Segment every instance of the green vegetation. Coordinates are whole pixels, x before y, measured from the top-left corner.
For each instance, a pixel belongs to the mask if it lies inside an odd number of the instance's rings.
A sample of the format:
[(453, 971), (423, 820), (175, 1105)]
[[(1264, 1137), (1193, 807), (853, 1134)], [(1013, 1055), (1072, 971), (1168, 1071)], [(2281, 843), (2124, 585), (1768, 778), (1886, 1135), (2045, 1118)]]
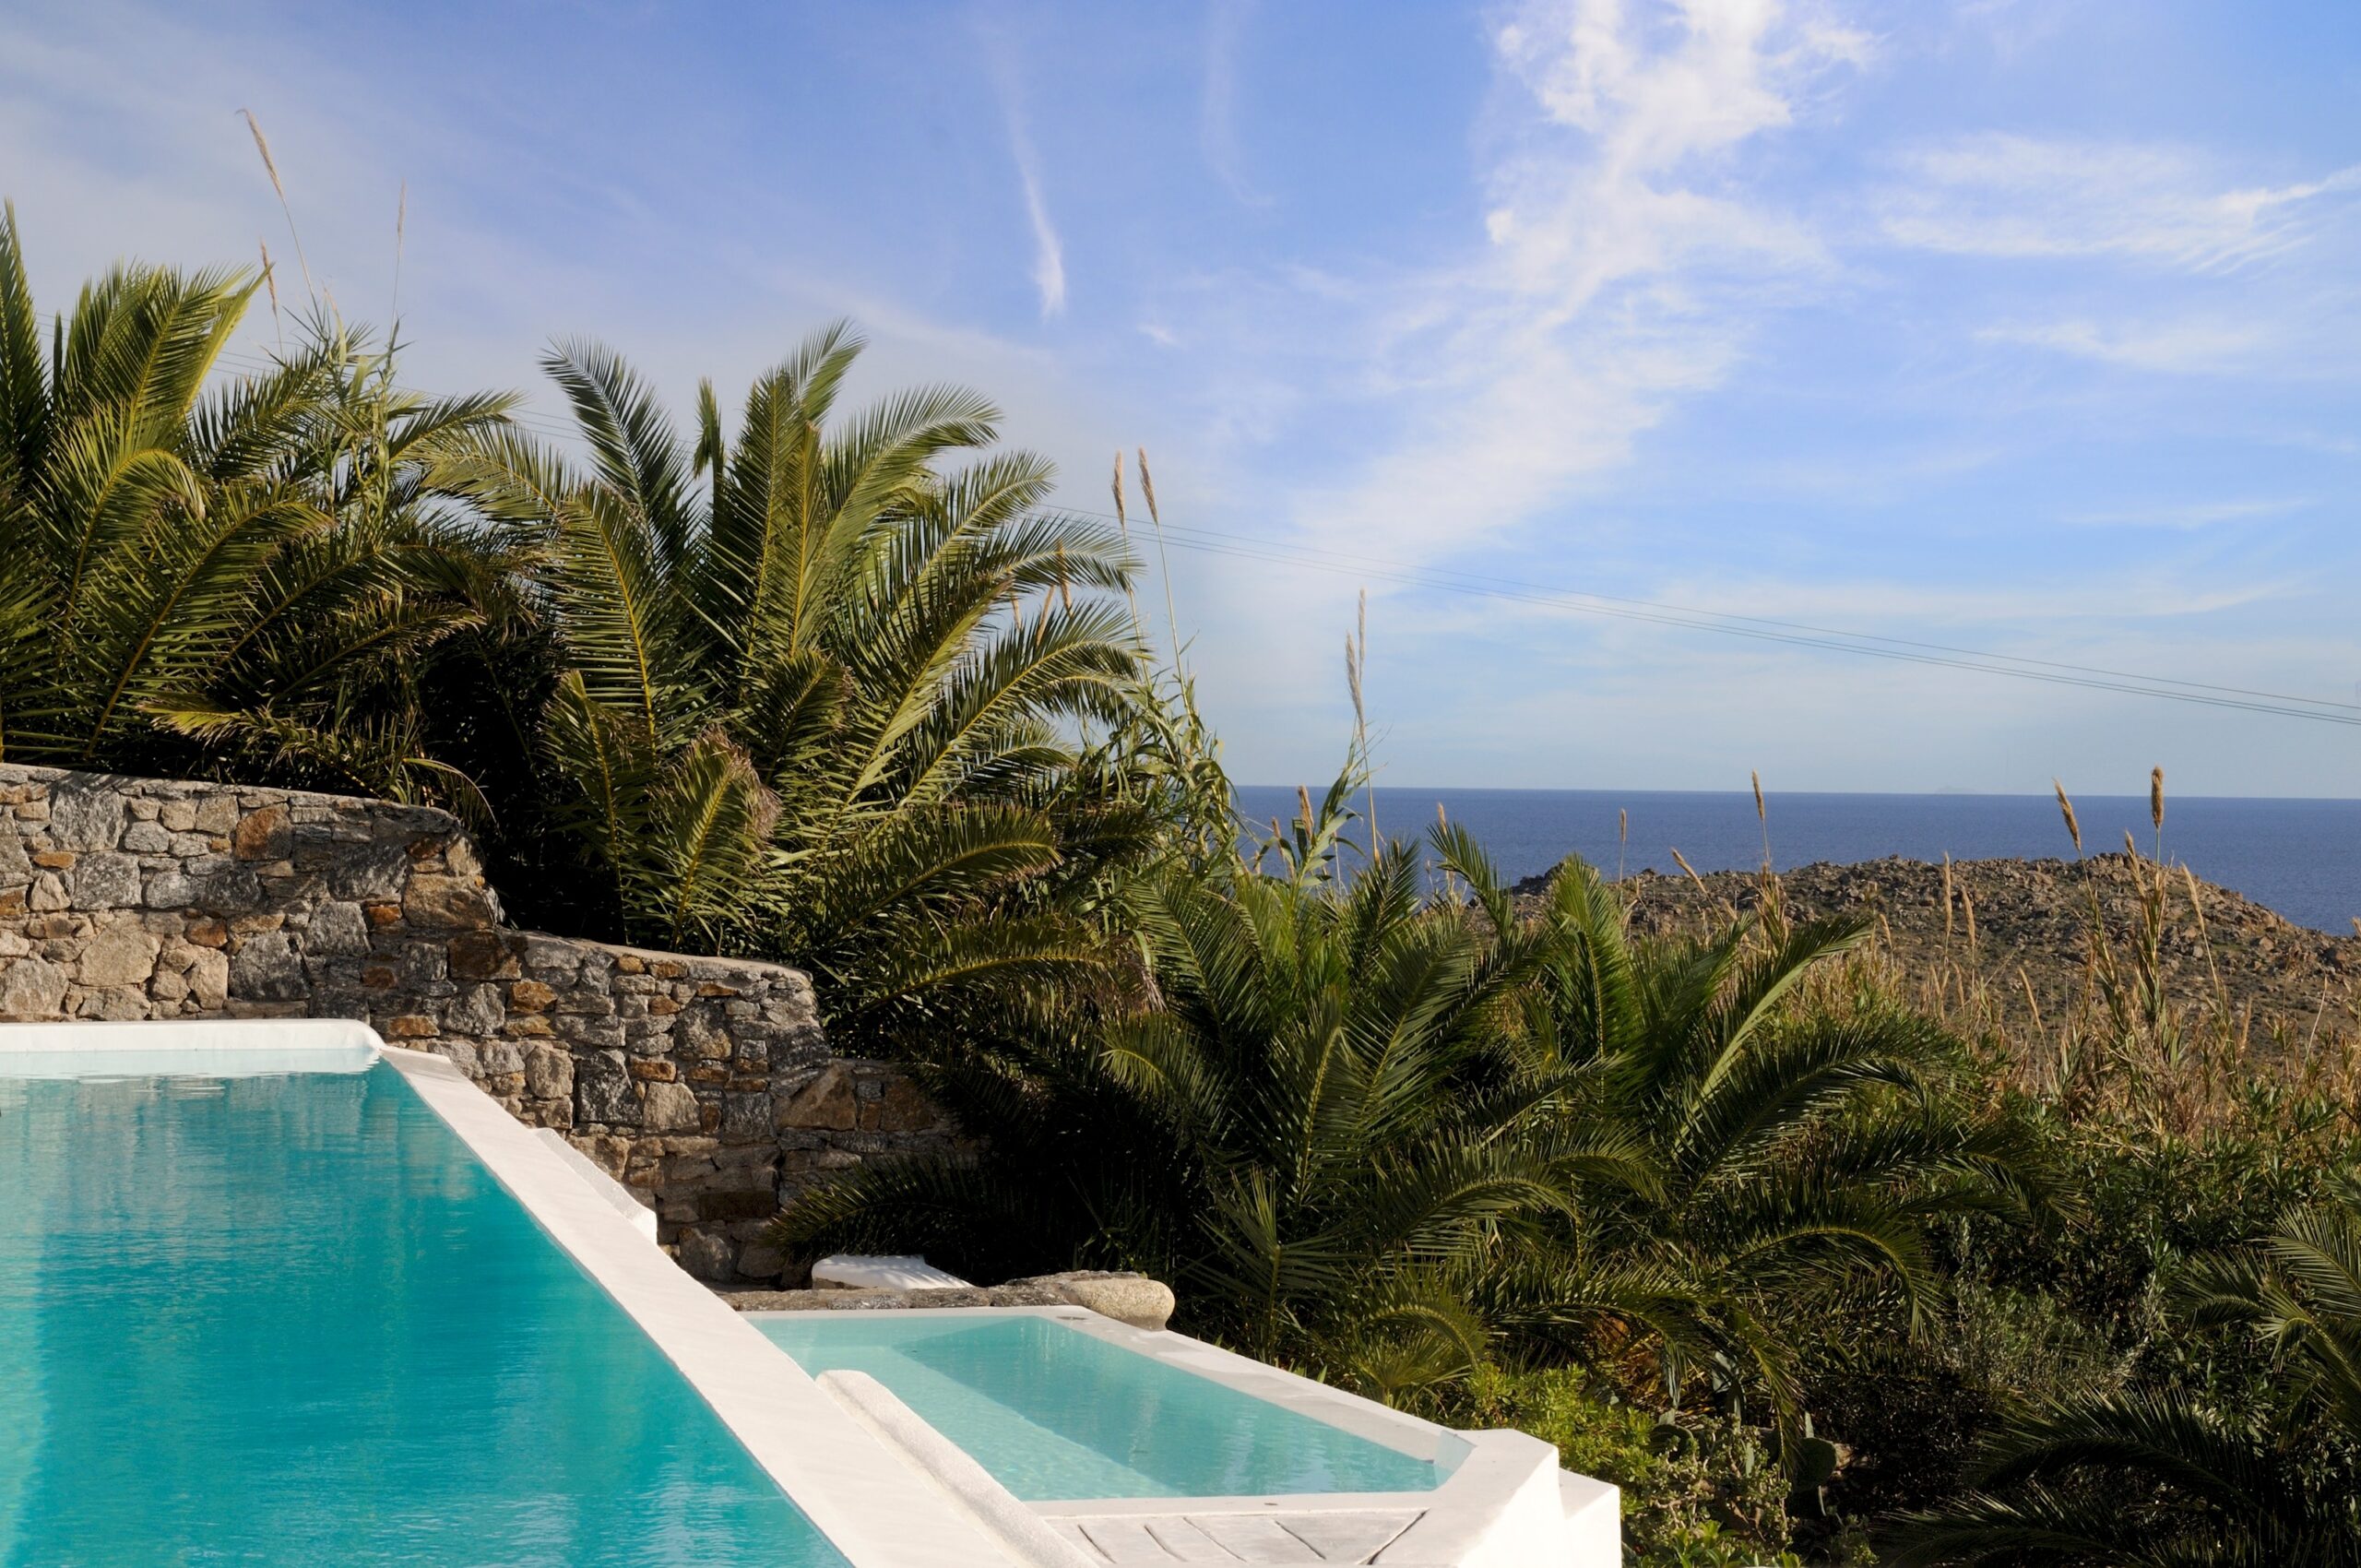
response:
[(354, 790), (444, 804), (467, 815), (517, 912), (553, 930), (779, 957), (813, 969), (829, 1028), (851, 1049), (893, 1053), (981, 1142), (963, 1157), (865, 1167), (779, 1217), (783, 1245), (919, 1250), (980, 1277), (1072, 1266), (1141, 1267), (1177, 1285), (1185, 1327), (1450, 1421), (1524, 1425), (1624, 1489), (1634, 1563), (2347, 1563), (2361, 1535), (2361, 1137), (2351, 1044), (2286, 1032), (2169, 1003), (2155, 961), (2187, 881), (2138, 856), (2144, 923), (2119, 947), (2094, 910), (2087, 994), (2067, 1018), (2012, 1026), (1975, 974), (1904, 972), (1864, 927), (1789, 921), (1774, 876), (1684, 937), (1641, 938), (1618, 885), (1570, 860), (1538, 897), (1511, 896), (1474, 841), (1450, 826), (1363, 861), (1348, 841), (1367, 731), (1334, 789), (1242, 856), (1216, 744), (1179, 667), (1160, 669), (1141, 625), (1125, 529), (1053, 511), (1047, 463), (995, 445), (995, 410), (974, 393), (933, 387), (845, 408), (858, 339), (830, 327), (757, 380), (730, 421), (708, 386), (682, 428), (614, 354), (573, 344), (543, 362), (574, 416), (571, 443), (529, 438), (503, 396), (430, 398), (404, 388), (392, 344), (314, 304), (266, 370), (232, 375), (220, 356), (262, 280), (118, 267), (46, 327), (29, 293), (12, 216), (0, 229), (0, 758)]

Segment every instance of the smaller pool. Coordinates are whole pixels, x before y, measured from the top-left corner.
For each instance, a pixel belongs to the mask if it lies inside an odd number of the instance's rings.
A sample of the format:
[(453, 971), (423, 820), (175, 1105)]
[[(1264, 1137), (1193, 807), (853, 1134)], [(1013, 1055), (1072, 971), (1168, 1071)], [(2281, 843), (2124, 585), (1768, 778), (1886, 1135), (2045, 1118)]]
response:
[(816, 1312), (755, 1316), (755, 1326), (808, 1371), (856, 1370), (877, 1378), (926, 1422), (971, 1455), (1023, 1501), (1430, 1491), (1443, 1479), (1439, 1466), (1039, 1315), (939, 1316), (904, 1313)]

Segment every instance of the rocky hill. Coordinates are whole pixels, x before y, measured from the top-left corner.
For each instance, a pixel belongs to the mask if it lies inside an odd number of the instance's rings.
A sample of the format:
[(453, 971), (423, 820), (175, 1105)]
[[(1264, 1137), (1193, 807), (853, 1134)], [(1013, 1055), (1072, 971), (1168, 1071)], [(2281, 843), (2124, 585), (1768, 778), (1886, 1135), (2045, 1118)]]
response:
[[(2088, 996), (2092, 897), (2125, 965), (2142, 923), (2141, 880), (2158, 874), (2153, 864), (2117, 852), (2082, 861), (2005, 860), (1958, 862), (1943, 865), (1895, 858), (1847, 864), (1821, 862), (1780, 874), (1779, 886), (1792, 918), (1858, 913), (1878, 922), (1880, 941), (1902, 966), (1919, 976), (1980, 975), (2005, 1015), (2023, 1016), (2026, 990), (2052, 1025)], [(2312, 1027), (2349, 1031), (2361, 1022), (2361, 936), (2334, 936), (2296, 924), (2224, 887), (2191, 879), (2175, 865), (2165, 869), (2159, 967), (2168, 994), (2184, 1008), (2210, 1008), (2219, 992), (2263, 1034), (2276, 1024), (2301, 1035)], [(1629, 878), (1635, 930), (1658, 934), (1698, 930), (1709, 918), (1758, 909), (1764, 895), (1758, 875), (1720, 872), (1699, 880), (1649, 872)], [(1517, 885), (1521, 902), (1537, 898), (1544, 882), (1536, 877)]]

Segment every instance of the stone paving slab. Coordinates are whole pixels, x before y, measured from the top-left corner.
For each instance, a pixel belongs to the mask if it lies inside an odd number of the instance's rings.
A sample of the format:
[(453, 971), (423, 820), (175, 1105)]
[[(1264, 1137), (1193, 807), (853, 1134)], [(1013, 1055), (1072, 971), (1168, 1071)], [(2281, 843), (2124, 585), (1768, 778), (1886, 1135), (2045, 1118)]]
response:
[(1062, 1516), (1050, 1521), (1054, 1530), (1091, 1559), (1122, 1568), (1144, 1564), (1163, 1568), (1175, 1563), (1366, 1564), (1420, 1516), (1416, 1511), (1369, 1510), (1244, 1514), (1233, 1513)]

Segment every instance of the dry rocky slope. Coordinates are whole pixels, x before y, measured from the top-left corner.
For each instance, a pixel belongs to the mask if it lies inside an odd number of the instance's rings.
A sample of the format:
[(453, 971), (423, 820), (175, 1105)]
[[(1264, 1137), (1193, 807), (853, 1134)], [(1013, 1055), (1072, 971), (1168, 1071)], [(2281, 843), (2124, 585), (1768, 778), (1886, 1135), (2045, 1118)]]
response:
[[(2125, 966), (2142, 922), (2139, 876), (2154, 877), (2155, 866), (2118, 852), (2082, 860), (1996, 860), (1953, 863), (1947, 921), (1944, 866), (1897, 858), (1846, 864), (1820, 862), (1780, 874), (1779, 886), (1791, 918), (1858, 915), (1877, 921), (1880, 941), (1904, 969), (1920, 976), (1981, 975), (2006, 1018), (2023, 1020), (2027, 984), (2052, 1028), (2088, 996), (2092, 895)], [(2301, 1037), (2314, 1027), (2350, 1032), (2361, 1019), (2361, 937), (2334, 935), (2300, 926), (2223, 886), (2189, 880), (2177, 865), (2166, 868), (2160, 968), (2168, 995), (2182, 1008), (2211, 1008), (2218, 982), (2234, 1013), (2250, 1015), (2257, 1039), (2266, 1038), (2274, 1022)], [(1635, 931), (1656, 935), (1699, 930), (1708, 917), (1759, 909), (1764, 893), (1755, 873), (1720, 873), (1691, 879), (1650, 872), (1629, 878)], [(1527, 908), (1539, 898), (1545, 878), (1521, 882), (1515, 892)]]

